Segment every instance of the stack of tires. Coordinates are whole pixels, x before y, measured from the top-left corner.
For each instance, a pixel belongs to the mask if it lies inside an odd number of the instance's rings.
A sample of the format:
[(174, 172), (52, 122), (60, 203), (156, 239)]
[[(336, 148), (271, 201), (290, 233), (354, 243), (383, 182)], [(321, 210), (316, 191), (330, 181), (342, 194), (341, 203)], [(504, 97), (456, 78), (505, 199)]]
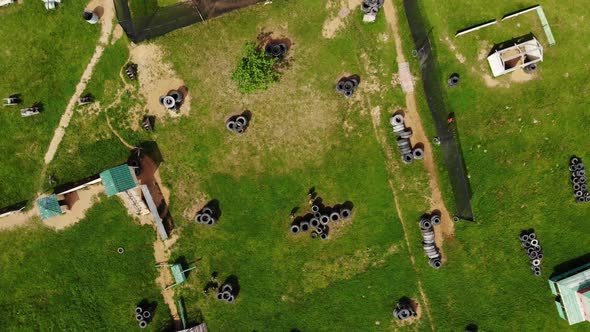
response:
[(265, 50), (267, 56), (271, 58), (275, 58), (279, 59), (284, 57), (288, 50), (288, 49), (287, 45), (281, 42), (270, 42), (266, 45)]
[(570, 160), (569, 169), (571, 173), (571, 179), (574, 195), (577, 203), (590, 202), (590, 194), (587, 189), (587, 178), (585, 174), (585, 167), (580, 158), (573, 156)]
[(226, 123), (226, 128), (231, 131), (240, 134), (244, 133), (249, 123), (247, 117), (243, 115), (238, 115), (240, 116), (234, 116), (227, 120)]
[(533, 275), (537, 276), (541, 276), (541, 263), (543, 256), (543, 252), (538, 239), (536, 238), (536, 234), (531, 231), (529, 232), (523, 232), (519, 237), (522, 246), (529, 258), (531, 268)]
[(130, 80), (135, 80), (137, 77), (137, 65), (133, 63), (128, 63), (125, 68), (125, 73)]
[(213, 208), (206, 205), (203, 209), (198, 212), (195, 218), (195, 222), (199, 224), (204, 224), (208, 226), (212, 226), (216, 224), (217, 221), (216, 214)]
[(435, 243), (435, 237), (433, 225), (437, 225), (441, 223), (441, 217), (436, 214), (429, 215), (425, 214), (420, 218), (419, 225), (423, 238), (422, 244), (426, 255), (429, 259), (429, 265), (435, 269), (439, 269), (442, 265), (440, 253)]
[(359, 82), (358, 76), (351, 76), (349, 77), (345, 77), (340, 79), (336, 86), (336, 92), (340, 94), (343, 94), (345, 97), (350, 98), (351, 97), (358, 86)]
[(293, 235), (305, 232), (311, 231), (310, 238), (319, 238), (323, 240), (328, 239), (329, 229), (329, 223), (336, 223), (342, 220), (345, 220), (350, 218), (352, 214), (351, 208), (345, 206), (337, 205), (333, 207), (325, 207), (316, 200), (311, 207), (312, 212), (303, 217), (295, 219), (290, 227), (290, 231)]
[(424, 155), (424, 150), (420, 147), (414, 147), (413, 149), (410, 140), (412, 133), (411, 129), (405, 127), (404, 114), (398, 113), (393, 115), (390, 119), (390, 123), (393, 128), (393, 133), (398, 136), (397, 143), (399, 149), (402, 156), (402, 160), (405, 164), (409, 164), (415, 159), (423, 159)]
[(414, 316), (416, 316), (416, 313), (414, 309), (411, 304), (411, 303), (404, 301), (399, 301), (393, 311), (393, 316), (398, 320), (402, 321)]
[(168, 110), (177, 111), (180, 106), (181, 105), (184, 98), (183, 94), (179, 91), (177, 90), (173, 90), (170, 92), (165, 96), (160, 96), (159, 103), (163, 106)]
[(379, 11), (379, 9), (383, 7), (384, 0), (363, 0), (361, 7), (362, 12), (366, 14), (367, 15), (376, 16)]
[(219, 300), (224, 301), (230, 304), (234, 303), (236, 295), (232, 286), (233, 285), (227, 284), (223, 284), (218, 290), (216, 297)]
[(139, 327), (143, 329), (147, 327), (147, 326), (151, 321), (152, 316), (150, 311), (149, 309), (145, 309), (140, 306), (139, 306), (135, 308), (135, 315), (136, 319), (139, 323)]

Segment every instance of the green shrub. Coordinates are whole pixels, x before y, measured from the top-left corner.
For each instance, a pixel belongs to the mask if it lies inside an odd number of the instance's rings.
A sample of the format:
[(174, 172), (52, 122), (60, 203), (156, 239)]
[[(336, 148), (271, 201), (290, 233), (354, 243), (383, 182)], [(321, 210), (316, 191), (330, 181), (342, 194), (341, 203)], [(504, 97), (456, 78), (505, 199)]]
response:
[(247, 42), (243, 49), (245, 54), (240, 60), (237, 68), (232, 74), (232, 78), (237, 84), (240, 91), (244, 93), (251, 93), (257, 90), (263, 90), (267, 89), (269, 85), (276, 81), (279, 77), (278, 73), (273, 70), (276, 63), (276, 59), (267, 57), (264, 51), (256, 48), (255, 44), (251, 42)]

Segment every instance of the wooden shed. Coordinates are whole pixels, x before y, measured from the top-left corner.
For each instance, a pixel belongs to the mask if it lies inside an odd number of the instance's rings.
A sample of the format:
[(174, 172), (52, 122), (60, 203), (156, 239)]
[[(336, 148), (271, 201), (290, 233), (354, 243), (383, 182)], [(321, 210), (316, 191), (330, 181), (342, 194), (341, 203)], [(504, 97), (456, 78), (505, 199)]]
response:
[(556, 305), (559, 316), (563, 319), (567, 320), (571, 325), (586, 321), (590, 323), (590, 262), (564, 273), (551, 278), (549, 280), (550, 287), (553, 294), (556, 295)]

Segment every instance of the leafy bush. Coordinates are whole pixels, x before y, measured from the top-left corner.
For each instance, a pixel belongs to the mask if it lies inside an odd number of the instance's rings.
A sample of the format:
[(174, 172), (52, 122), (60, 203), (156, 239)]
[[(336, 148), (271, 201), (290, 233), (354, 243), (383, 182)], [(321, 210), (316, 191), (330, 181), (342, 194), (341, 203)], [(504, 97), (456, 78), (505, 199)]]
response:
[(243, 49), (245, 54), (241, 59), (236, 69), (232, 74), (231, 78), (236, 82), (240, 91), (244, 93), (251, 93), (257, 90), (263, 90), (267, 89), (269, 85), (276, 81), (279, 77), (278, 73), (273, 70), (276, 63), (276, 59), (267, 57), (264, 51), (256, 48), (255, 44), (251, 42), (247, 42)]

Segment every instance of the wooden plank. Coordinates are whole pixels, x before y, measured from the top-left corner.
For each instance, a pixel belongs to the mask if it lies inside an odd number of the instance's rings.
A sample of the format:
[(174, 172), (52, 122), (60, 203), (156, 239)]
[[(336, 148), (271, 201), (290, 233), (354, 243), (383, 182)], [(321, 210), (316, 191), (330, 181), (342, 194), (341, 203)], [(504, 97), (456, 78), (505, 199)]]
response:
[(504, 15), (502, 19), (502, 21), (512, 18), (513, 18), (522, 14), (535, 10), (540, 7), (540, 5), (536, 5), (534, 6), (528, 7), (524, 9)]
[(162, 240), (168, 239), (168, 235), (162, 223), (162, 219), (160, 218), (159, 214), (147, 185), (141, 185), (141, 189), (153, 218), (157, 228), (159, 234)]

